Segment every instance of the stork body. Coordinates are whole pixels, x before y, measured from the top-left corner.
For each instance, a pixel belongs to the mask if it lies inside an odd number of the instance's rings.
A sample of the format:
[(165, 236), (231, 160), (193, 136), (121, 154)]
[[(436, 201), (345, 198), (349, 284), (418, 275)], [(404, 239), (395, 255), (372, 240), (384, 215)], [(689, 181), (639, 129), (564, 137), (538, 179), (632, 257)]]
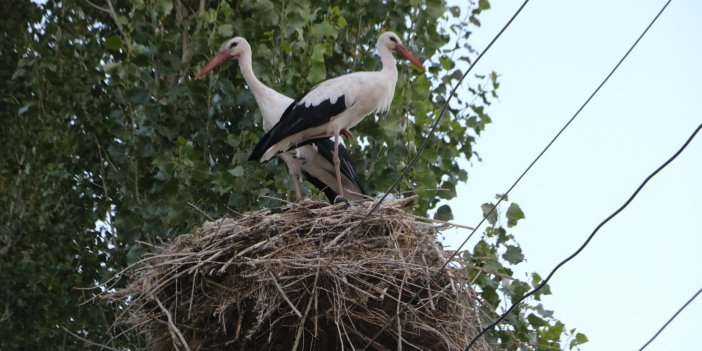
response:
[[(228, 41), (225, 46), (225, 50), (221, 52), (206, 65), (196, 77), (197, 80), (225, 61), (232, 59), (237, 59), (243, 76), (254, 97), (263, 117), (263, 127), (266, 132), (279, 122), (280, 118), (294, 100), (280, 93), (260, 82), (253, 72), (251, 47), (244, 38), (237, 37)], [(302, 198), (298, 177), (302, 175), (316, 187), (325, 193), (330, 202), (334, 200), (339, 192), (338, 184), (335, 179), (335, 167), (333, 163), (333, 150), (334, 144), (328, 139), (324, 140), (320, 139), (306, 145), (280, 153), (279, 156), (287, 166), (293, 182), (297, 201)], [(349, 190), (351, 195), (349, 199), (358, 200), (363, 198), (364, 190), (359, 181), (346, 149), (341, 146), (341, 156), (343, 160), (342, 175), (342, 186)]]
[(334, 137), (334, 159), (337, 187), (342, 191), (339, 195), (344, 196), (340, 169), (341, 163), (338, 150), (340, 142), (340, 134), (350, 134), (349, 129), (355, 126), (368, 115), (375, 112), (380, 113), (387, 111), (391, 105), (398, 76), (392, 51), (396, 51), (407, 58), (420, 69), (425, 70), (422, 65), (401, 43), (397, 35), (391, 32), (385, 32), (378, 38), (377, 49), (382, 61), (382, 67), (380, 71), (352, 73), (328, 80), (315, 87), (286, 110), (280, 120), (259, 142), (250, 156), (251, 160), (267, 161), (277, 154), (283, 153), (319, 138)]

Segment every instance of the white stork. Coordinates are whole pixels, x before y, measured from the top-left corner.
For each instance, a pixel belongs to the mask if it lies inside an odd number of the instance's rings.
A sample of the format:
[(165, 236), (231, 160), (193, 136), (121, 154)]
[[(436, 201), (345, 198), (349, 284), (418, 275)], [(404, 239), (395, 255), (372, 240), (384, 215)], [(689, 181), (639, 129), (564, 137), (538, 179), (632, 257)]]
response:
[(375, 112), (381, 113), (388, 110), (393, 99), (398, 73), (392, 52), (395, 51), (409, 60), (423, 72), (425, 68), (402, 44), (398, 36), (391, 32), (384, 32), (377, 41), (377, 49), (382, 62), (381, 71), (351, 73), (322, 82), (288, 108), (275, 126), (262, 137), (249, 159), (262, 162), (270, 160), (274, 156), (319, 138), (334, 137), (334, 162), (337, 188), (341, 189), (340, 196), (344, 197), (340, 167), (339, 150), (340, 134), (350, 135), (349, 129), (355, 126), (366, 116)]
[[(238, 60), (240, 69), (245, 80), (253, 94), (262, 114), (264, 131), (270, 130), (279, 120), (286, 108), (292, 104), (294, 100), (274, 90), (260, 82), (255, 75), (252, 68), (252, 50), (248, 42), (243, 37), (236, 37), (229, 40), (225, 45), (225, 49), (218, 54), (197, 74), (196, 79), (200, 79), (210, 71), (225, 62), (232, 59)], [(339, 192), (335, 176), (335, 170), (332, 151), (334, 146), (331, 140), (327, 139), (323, 140), (319, 139), (308, 145), (280, 154), (280, 156), (287, 165), (295, 188), (296, 200), (300, 201), (302, 197), (297, 176), (302, 175), (320, 190), (333, 202)], [(342, 184), (351, 195), (350, 200), (358, 200), (363, 198), (364, 191), (358, 180), (357, 175), (346, 150), (342, 145), (340, 154), (342, 161)]]

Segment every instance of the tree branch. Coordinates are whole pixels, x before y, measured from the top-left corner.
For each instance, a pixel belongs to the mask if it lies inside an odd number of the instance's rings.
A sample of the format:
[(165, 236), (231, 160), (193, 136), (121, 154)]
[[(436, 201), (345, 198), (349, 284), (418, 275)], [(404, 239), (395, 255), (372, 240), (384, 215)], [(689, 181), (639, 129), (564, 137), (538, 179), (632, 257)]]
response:
[(186, 350), (191, 351), (188, 344), (180, 331), (175, 324), (171, 314), (164, 306), (158, 298), (155, 298), (155, 301), (166, 316), (168, 321), (168, 327), (174, 342), (176, 341), (176, 335), (179, 342), (183, 344)]
[(176, 16), (177, 26), (181, 28), (182, 51), (181, 60), (181, 70), (179, 79), (179, 83), (183, 83), (189, 70), (189, 67), (192, 56), (192, 48), (189, 33), (184, 20), (186, 16), (186, 9), (180, 0), (176, 0), (175, 6), (176, 10)]
[(121, 35), (129, 53), (131, 53), (131, 44), (129, 39), (122, 25), (118, 20), (118, 16), (113, 5), (112, 0), (105, 0), (108, 6), (107, 8), (99, 6), (95, 4), (88, 0), (85, 0), (89, 5), (101, 11), (108, 13), (115, 23)]
[(99, 347), (103, 349), (106, 349), (115, 351), (119, 351), (119, 349), (106, 345), (95, 342), (85, 338), (73, 332), (62, 326), (61, 328), (67, 333), (73, 337), (81, 341), (93, 346)]

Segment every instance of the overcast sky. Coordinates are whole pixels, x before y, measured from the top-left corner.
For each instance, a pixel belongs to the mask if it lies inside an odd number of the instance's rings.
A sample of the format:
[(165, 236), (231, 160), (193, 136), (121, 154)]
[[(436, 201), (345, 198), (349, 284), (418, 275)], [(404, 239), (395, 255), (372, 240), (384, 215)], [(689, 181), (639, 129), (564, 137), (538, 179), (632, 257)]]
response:
[[(702, 121), (702, 92), (702, 1), (673, 1), (669, 7), (612, 78), (509, 196), (523, 208), (527, 217), (511, 230), (521, 245), (528, 262), (522, 265), (523, 272), (537, 272), (545, 277), (555, 265), (576, 250), (599, 223), (625, 202), (645, 177), (672, 155)], [(666, 1), (584, 1), (532, 1), (476, 68), (476, 73), (498, 72), (501, 76), (500, 99), (488, 110), (493, 120), (476, 144), (483, 161), (467, 164), (469, 182), (459, 187), (458, 198), (450, 202), (460, 224), (475, 225), (481, 220), (480, 204), (493, 200), (496, 193), (503, 193), (582, 104), (656, 14)], [(638, 350), (676, 310), (702, 286), (702, 234), (699, 226), (702, 219), (702, 138), (700, 134), (681, 156), (651, 181), (627, 209), (601, 229), (587, 248), (555, 275), (550, 284), (553, 295), (545, 299), (544, 307), (554, 310), (556, 318), (586, 334), (590, 340), (582, 350)], [(699, 350), (699, 333), (702, 326), (702, 299), (693, 302), (646, 350)], [(481, 51), (522, 3), (518, 0), (490, 1), (493, 8), (479, 17), (483, 26), (474, 32), (472, 46)], [(446, 242), (455, 248), (467, 233), (457, 230), (446, 232)]]

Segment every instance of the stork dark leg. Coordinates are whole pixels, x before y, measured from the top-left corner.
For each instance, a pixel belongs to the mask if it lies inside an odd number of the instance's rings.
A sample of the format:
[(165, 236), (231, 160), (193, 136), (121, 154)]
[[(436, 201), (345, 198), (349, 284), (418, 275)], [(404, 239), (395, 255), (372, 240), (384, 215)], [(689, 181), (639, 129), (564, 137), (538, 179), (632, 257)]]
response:
[(294, 186), (296, 197), (296, 202), (300, 202), (302, 199), (301, 191), (299, 181), (296, 175), (291, 171), (290, 173)]
[(342, 199), (345, 198), (344, 190), (341, 178), (340, 165), (339, 150), (340, 136), (339, 131), (335, 131), (334, 136), (334, 155), (333, 159), (335, 168), (338, 191), (338, 194)]
[(288, 168), (289, 174), (293, 183), (296, 197), (294, 202), (300, 202), (302, 198), (300, 184), (299, 185), (298, 175), (293, 170), (289, 164), (287, 168)]

